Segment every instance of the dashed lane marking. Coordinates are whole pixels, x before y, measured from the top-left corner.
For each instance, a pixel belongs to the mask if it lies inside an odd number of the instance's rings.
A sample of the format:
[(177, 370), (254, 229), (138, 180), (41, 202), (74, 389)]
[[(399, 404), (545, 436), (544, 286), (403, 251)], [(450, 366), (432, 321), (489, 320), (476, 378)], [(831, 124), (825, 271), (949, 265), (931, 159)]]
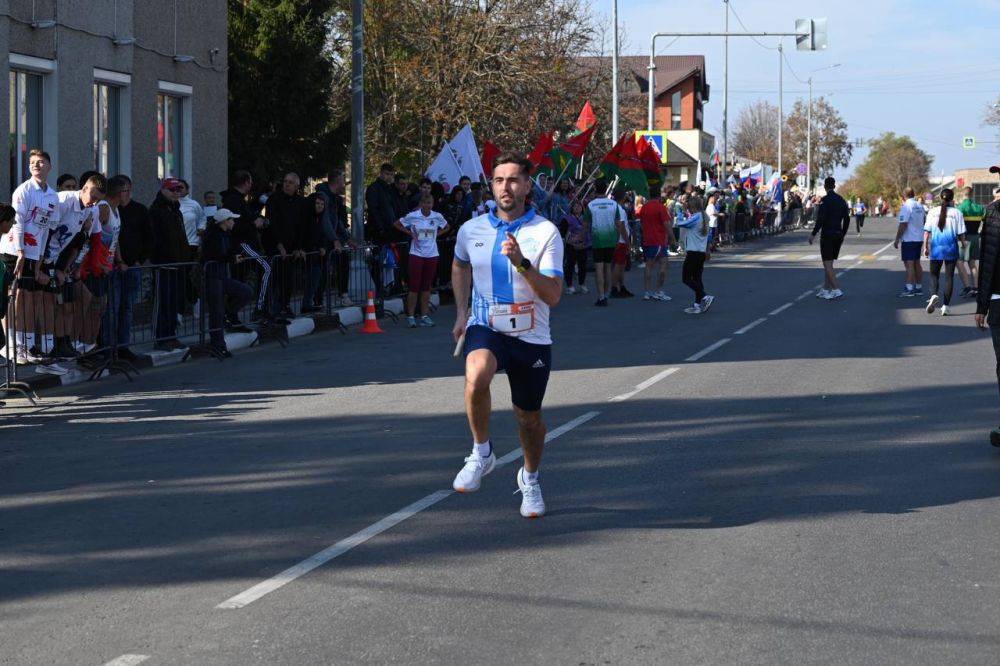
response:
[(698, 352), (685, 359), (686, 362), (694, 362), (699, 360), (731, 341), (731, 338), (724, 338), (719, 340)]
[(759, 325), (767, 320), (766, 316), (758, 319), (735, 331), (733, 335), (742, 335)]
[(610, 402), (621, 402), (628, 399), (665, 378), (677, 372), (680, 368), (674, 367), (664, 370), (637, 385), (634, 390), (615, 396), (609, 399)]
[(125, 654), (105, 663), (104, 666), (134, 666), (143, 662), (150, 658), (149, 655), (131, 654)]
[(779, 314), (785, 310), (793, 306), (795, 304), (792, 302), (788, 302), (777, 308), (769, 313), (769, 316), (774, 316)]

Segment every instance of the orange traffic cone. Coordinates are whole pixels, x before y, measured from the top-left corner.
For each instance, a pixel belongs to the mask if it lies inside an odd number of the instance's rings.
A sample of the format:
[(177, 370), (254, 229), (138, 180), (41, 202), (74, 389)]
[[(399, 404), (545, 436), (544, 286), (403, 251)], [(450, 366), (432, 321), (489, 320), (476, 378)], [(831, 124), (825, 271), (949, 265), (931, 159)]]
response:
[(374, 295), (372, 291), (368, 291), (367, 303), (365, 307), (365, 320), (362, 328), (360, 332), (370, 334), (380, 334), (385, 332), (379, 326), (377, 320), (374, 302)]

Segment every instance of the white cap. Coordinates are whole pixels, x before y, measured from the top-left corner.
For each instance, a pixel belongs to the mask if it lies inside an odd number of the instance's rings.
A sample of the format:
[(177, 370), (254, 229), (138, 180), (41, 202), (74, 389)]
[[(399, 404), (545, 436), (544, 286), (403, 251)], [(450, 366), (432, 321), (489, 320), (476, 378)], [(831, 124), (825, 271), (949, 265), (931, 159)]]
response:
[(230, 219), (237, 219), (241, 216), (225, 208), (218, 208), (212, 216), (214, 220), (218, 223)]

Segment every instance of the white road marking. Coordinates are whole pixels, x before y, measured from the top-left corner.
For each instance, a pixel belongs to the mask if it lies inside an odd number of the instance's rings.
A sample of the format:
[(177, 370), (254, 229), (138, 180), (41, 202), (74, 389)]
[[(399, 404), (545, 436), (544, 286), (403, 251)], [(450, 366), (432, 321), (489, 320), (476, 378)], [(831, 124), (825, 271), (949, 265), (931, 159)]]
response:
[(772, 254), (763, 256), (760, 261), (775, 261), (783, 258), (787, 255), (783, 254)]
[(150, 658), (149, 655), (129, 654), (125, 654), (104, 664), (104, 666), (134, 666), (143, 662)]
[(774, 316), (793, 306), (794, 304), (793, 302), (789, 302), (777, 308), (769, 313), (769, 316)]
[(885, 255), (883, 256), (879, 256), (877, 257), (877, 261), (892, 261), (896, 259), (897, 258), (890, 255)]
[(634, 390), (610, 398), (609, 402), (621, 402), (630, 398), (649, 387), (678, 371), (680, 368), (675, 367), (666, 369), (637, 385)]
[(888, 243), (884, 246), (878, 250), (873, 253), (874, 256), (877, 256), (881, 254), (890, 248), (894, 246), (894, 241)]
[(804, 292), (799, 296), (796, 299), (796, 301), (800, 301), (805, 299), (811, 296), (815, 293), (815, 290), (811, 289)]
[(685, 359), (686, 362), (692, 362), (697, 361), (731, 341), (731, 338), (724, 338), (712, 344), (700, 351)]
[[(224, 601), (215, 607), (219, 609), (240, 609), (334, 559), (432, 506), (452, 495), (456, 491), (449, 489), (436, 491), (342, 540), (272, 577)], [(544, 441), (549, 442), (597, 416), (599, 412), (591, 411), (572, 420), (549, 432)], [(522, 451), (518, 448), (498, 459), (496, 465), (502, 466), (520, 457)], [(120, 662), (122, 665), (140, 662)], [(117, 660), (109, 664), (120, 664)], [(134, 657), (140, 655), (124, 655)]]
[(762, 317), (741, 328), (734, 332), (734, 335), (741, 335), (747, 332), (757, 326), (766, 321), (766, 317)]
[(846, 269), (836, 273), (836, 277), (839, 277), (843, 276), (846, 271)]
[(821, 258), (821, 254), (810, 254), (806, 255), (803, 255), (801, 258), (802, 261), (809, 261), (816, 260)]
[(855, 254), (849, 254), (841, 257), (840, 256), (840, 260), (844, 261), (848, 261), (855, 260), (857, 259), (859, 255)]

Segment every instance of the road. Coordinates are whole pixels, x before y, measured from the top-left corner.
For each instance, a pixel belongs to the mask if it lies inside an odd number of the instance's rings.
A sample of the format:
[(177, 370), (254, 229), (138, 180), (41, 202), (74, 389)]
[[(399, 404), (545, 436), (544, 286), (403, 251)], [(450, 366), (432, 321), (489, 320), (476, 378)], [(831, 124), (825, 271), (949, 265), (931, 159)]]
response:
[[(679, 261), (671, 265), (667, 304), (628, 299), (597, 310), (590, 296), (567, 296), (554, 312), (556, 345), (545, 413), (551, 435), (540, 476), (550, 513), (536, 522), (519, 518), (513, 461), (486, 478), (480, 493), (458, 496), (448, 491), (470, 443), (461, 407), (461, 367), (451, 356), (449, 307), (438, 312), (438, 328), (410, 330), (388, 322), (385, 336), (318, 334), (288, 347), (251, 350), (222, 365), (209, 361), (145, 372), (133, 385), (117, 379), (46, 395), (40, 410), (18, 404), (0, 414), (0, 664), (499, 663), (995, 663), (1000, 650), (1000, 584), (994, 566), (1000, 547), (1000, 455), (985, 438), (997, 415), (997, 388), (989, 339), (973, 327), (971, 301), (958, 301), (952, 317), (928, 316), (914, 299), (896, 299), (904, 277), (891, 245), (893, 221), (872, 221), (864, 237), (847, 239), (843, 300), (827, 303), (811, 296), (822, 277), (802, 231), (755, 243), (712, 257), (704, 278), (717, 303), (701, 317), (682, 314), (690, 294), (679, 282)], [(494, 443), (501, 454), (517, 447), (505, 380), (494, 383)]]

